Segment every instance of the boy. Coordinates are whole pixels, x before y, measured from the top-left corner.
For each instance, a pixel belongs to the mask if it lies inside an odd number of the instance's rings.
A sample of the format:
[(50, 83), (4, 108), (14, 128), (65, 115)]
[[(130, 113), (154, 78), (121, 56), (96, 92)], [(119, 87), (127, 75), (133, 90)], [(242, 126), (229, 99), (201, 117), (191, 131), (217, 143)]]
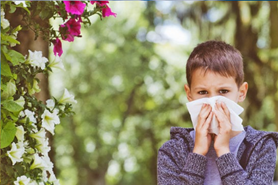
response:
[[(164, 144), (159, 150), (158, 155), (158, 185), (182, 185), (186, 184), (207, 185), (215, 185), (219, 184), (228, 185), (255, 185), (272, 184), (275, 169), (276, 157), (276, 146), (278, 143), (278, 134), (273, 132), (258, 131), (249, 126), (244, 128), (244, 131), (233, 131), (230, 121), (230, 112), (226, 105), (222, 102), (216, 102), (214, 109), (208, 104), (203, 104), (198, 117), (198, 122), (195, 130), (193, 129), (174, 127), (171, 128), (171, 139)], [(185, 85), (185, 90), (189, 101), (217, 96), (223, 96), (237, 103), (241, 102), (245, 99), (249, 85), (244, 81), (243, 64), (240, 52), (231, 46), (223, 42), (217, 41), (207, 41), (197, 46), (190, 55), (186, 67), (187, 85)], [(218, 123), (219, 132), (217, 136), (208, 132), (211, 121), (214, 115)]]

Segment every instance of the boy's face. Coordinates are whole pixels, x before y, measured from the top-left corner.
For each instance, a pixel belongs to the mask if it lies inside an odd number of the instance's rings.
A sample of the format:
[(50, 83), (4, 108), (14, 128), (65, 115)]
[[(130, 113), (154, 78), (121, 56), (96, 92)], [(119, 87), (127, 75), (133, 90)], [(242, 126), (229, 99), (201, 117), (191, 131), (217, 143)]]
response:
[(231, 100), (235, 101), (236, 103), (241, 102), (245, 99), (248, 88), (248, 84), (245, 82), (238, 88), (237, 84), (235, 81), (234, 77), (229, 77), (223, 76), (218, 73), (208, 70), (205, 73), (205, 70), (201, 68), (195, 70), (192, 74), (191, 83), (191, 88), (187, 85), (185, 85), (185, 92), (186, 90), (188, 100), (191, 101), (207, 97), (211, 97), (219, 95), (223, 96), (230, 99)]

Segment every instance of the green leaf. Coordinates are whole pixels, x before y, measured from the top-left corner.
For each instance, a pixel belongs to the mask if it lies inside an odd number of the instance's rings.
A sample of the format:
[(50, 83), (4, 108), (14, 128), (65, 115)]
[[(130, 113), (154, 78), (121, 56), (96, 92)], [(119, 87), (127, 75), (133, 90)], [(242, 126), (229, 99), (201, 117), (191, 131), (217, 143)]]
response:
[(8, 115), (10, 119), (14, 121), (14, 122), (18, 121), (18, 119), (19, 113), (14, 113), (10, 112)]
[(14, 73), (13, 75), (13, 79), (16, 80), (17, 80), (18, 75)]
[(19, 65), (21, 63), (25, 62), (25, 60), (24, 56), (20, 53), (14, 50), (11, 50), (6, 54), (9, 55), (10, 59), (9, 61), (12, 62), (13, 65)]
[[(8, 52), (8, 50), (6, 46), (2, 46), (1, 44), (1, 52), (4, 54)], [(2, 41), (1, 39), (1, 43), (2, 45)], [(2, 34), (1, 35), (2, 37)]]
[(39, 15), (43, 20), (48, 19), (53, 16), (52, 12), (48, 9), (46, 8), (42, 10)]
[(17, 32), (21, 30), (22, 28), (22, 26), (21, 25), (17, 26), (16, 28), (14, 28), (12, 32), (15, 33), (13, 32)]
[(2, 55), (1, 56), (1, 75), (8, 77), (12, 77), (12, 73), (11, 72), (10, 67), (7, 62), (6, 58)]
[(16, 86), (14, 81), (12, 80), (10, 80), (7, 84), (3, 84), (1, 90), (2, 90), (1, 95), (2, 100), (5, 99), (6, 99), (13, 96), (16, 92)]
[(10, 9), (9, 13), (14, 13), (17, 7), (16, 5), (12, 4), (10, 4)]
[(2, 55), (1, 56), (1, 61), (2, 59), (2, 58), (9, 61), (11, 60), (10, 56), (8, 55), (9, 49), (8, 51), (7, 47), (3, 46), (5, 47), (1, 47), (1, 51)]
[[(30, 12), (28, 8), (26, 7), (21, 7), (28, 12), (29, 15), (30, 13)], [(24, 1), (27, 3), (29, 2)]]
[(13, 37), (8, 35), (2, 34), (1, 35), (1, 43), (3, 41), (7, 41), (11, 43), (20, 44), (20, 42)]
[[(1, 132), (1, 149), (6, 147), (9, 146), (14, 139), (16, 132), (17, 129), (16, 128), (14, 123), (10, 122), (8, 123), (4, 126), (4, 127)], [(2, 121), (1, 119), (1, 123), (2, 125)]]
[(11, 112), (17, 113), (21, 111), (23, 108), (15, 102), (11, 100), (6, 100), (2, 102), (3, 109), (5, 109)]

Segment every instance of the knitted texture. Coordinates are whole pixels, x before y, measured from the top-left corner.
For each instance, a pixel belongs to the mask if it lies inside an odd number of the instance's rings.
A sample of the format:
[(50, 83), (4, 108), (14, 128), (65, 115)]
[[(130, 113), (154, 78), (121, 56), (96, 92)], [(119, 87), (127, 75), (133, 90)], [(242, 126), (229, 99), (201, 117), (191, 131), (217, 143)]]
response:
[[(238, 151), (237, 156), (230, 153), (225, 154), (216, 159), (216, 163), (220, 174), (223, 185), (271, 185), (273, 180), (276, 162), (276, 150), (278, 143), (278, 133), (273, 132), (259, 131), (254, 129), (250, 126), (245, 127), (247, 141), (253, 144), (252, 152), (245, 170), (240, 166), (239, 161), (246, 147), (244, 143), (241, 144)], [(206, 157), (198, 154), (192, 153), (194, 145), (194, 142), (189, 133), (192, 129), (176, 127), (172, 127), (170, 132), (171, 134), (171, 139), (162, 145), (158, 152), (157, 171), (158, 185), (200, 185), (204, 184), (206, 165), (207, 161)]]

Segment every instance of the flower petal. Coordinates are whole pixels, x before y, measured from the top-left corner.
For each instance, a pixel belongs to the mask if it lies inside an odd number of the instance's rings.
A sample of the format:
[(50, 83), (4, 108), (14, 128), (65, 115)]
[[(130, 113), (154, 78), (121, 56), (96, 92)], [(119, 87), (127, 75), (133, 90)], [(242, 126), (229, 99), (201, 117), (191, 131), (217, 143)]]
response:
[(112, 16), (116, 17), (117, 14), (111, 11), (110, 7), (107, 5), (106, 6), (106, 7), (102, 9), (102, 13), (103, 17), (107, 17), (112, 15)]
[(62, 1), (64, 2), (66, 11), (69, 13), (77, 15), (81, 15), (84, 11), (86, 4), (81, 2), (82, 1)]
[(53, 51), (55, 56), (56, 55), (58, 54), (58, 56), (61, 56), (63, 52), (62, 48), (62, 44), (60, 39), (59, 38), (55, 38), (57, 39), (53, 42), (54, 46)]
[(109, 1), (90, 1), (90, 2), (92, 5), (96, 3), (100, 6), (108, 5), (106, 4), (109, 3)]
[(7, 153), (9, 157), (12, 161), (13, 166), (16, 162), (22, 162), (23, 160), (22, 155), (24, 154), (25, 148), (24, 150), (24, 145), (21, 143), (15, 144), (13, 141), (12, 145), (11, 150), (7, 151)]

